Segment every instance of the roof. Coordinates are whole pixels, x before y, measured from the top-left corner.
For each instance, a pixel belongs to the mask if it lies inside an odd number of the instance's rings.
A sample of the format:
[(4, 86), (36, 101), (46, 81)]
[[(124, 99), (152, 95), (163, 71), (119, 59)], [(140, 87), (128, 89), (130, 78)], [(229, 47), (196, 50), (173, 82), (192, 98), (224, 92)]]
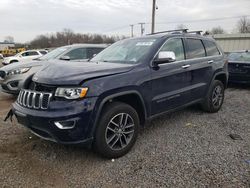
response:
[(0, 44), (13, 44), (14, 45), (16, 43), (12, 42), (0, 42)]
[(67, 45), (67, 47), (80, 47), (78, 46), (83, 47), (96, 47), (99, 48), (97, 47), (104, 48), (105, 48), (110, 45), (106, 44), (94, 44), (80, 43), (75, 43), (77, 44)]

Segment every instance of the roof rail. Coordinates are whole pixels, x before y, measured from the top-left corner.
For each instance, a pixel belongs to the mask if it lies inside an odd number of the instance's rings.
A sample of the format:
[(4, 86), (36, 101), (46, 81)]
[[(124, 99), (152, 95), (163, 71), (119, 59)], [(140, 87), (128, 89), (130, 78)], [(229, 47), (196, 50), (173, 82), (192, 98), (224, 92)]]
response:
[(188, 29), (177, 29), (175, 30), (170, 30), (158, 32), (152, 33), (147, 35), (163, 34), (162, 33), (176, 32), (181, 31), (183, 33), (187, 33)]
[(198, 31), (189, 31), (185, 33), (194, 33), (200, 35), (202, 35), (200, 34), (204, 31), (200, 30), (196, 30)]

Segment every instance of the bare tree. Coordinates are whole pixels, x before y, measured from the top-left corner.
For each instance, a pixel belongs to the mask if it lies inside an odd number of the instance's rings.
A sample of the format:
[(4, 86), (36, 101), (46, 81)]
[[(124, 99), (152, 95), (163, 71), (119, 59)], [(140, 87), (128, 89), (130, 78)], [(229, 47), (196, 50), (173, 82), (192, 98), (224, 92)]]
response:
[(183, 24), (180, 24), (176, 26), (176, 29), (187, 29), (187, 26)]
[(72, 30), (68, 29), (64, 29), (63, 31), (45, 35), (40, 35), (33, 39), (30, 43), (31, 48), (43, 48), (56, 47), (77, 43), (97, 43), (95, 44), (102, 43), (108, 43), (110, 44), (125, 38), (124, 36), (110, 36), (98, 34), (88, 34), (74, 33)]
[(241, 18), (240, 19), (237, 24), (237, 29), (239, 33), (250, 33), (250, 19), (249, 19), (245, 16)]
[(14, 43), (14, 37), (10, 36), (6, 36), (4, 40), (4, 42), (13, 43)]
[(223, 34), (227, 32), (220, 26), (218, 26), (213, 28), (212, 28), (210, 32), (208, 33), (215, 34)]

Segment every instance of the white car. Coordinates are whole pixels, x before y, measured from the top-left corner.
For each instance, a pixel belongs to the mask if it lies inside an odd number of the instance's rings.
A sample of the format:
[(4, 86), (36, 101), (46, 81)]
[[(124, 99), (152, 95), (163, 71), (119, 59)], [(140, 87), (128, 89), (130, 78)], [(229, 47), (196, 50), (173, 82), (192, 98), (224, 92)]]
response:
[(29, 62), (46, 54), (47, 54), (47, 51), (45, 50), (27, 50), (29, 51), (24, 51), (19, 53), (14, 56), (7, 57), (3, 59), (2, 64), (5, 65), (6, 65), (17, 62)]

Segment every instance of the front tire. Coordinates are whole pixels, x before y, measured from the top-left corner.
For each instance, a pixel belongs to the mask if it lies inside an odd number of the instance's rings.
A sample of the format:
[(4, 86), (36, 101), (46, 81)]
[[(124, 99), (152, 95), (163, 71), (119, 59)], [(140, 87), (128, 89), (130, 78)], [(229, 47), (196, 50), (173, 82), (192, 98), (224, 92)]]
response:
[(224, 90), (225, 90), (224, 86), (222, 82), (218, 80), (214, 80), (211, 85), (207, 95), (205, 98), (203, 103), (202, 104), (202, 109), (207, 112), (214, 113), (219, 111), (223, 103), (224, 99)]
[(98, 123), (95, 135), (94, 147), (97, 152), (104, 157), (109, 158), (117, 158), (122, 156), (129, 152), (129, 151), (133, 146), (135, 142), (138, 135), (139, 125), (139, 118), (136, 110), (129, 105), (119, 102), (113, 102), (106, 105), (104, 108)]

